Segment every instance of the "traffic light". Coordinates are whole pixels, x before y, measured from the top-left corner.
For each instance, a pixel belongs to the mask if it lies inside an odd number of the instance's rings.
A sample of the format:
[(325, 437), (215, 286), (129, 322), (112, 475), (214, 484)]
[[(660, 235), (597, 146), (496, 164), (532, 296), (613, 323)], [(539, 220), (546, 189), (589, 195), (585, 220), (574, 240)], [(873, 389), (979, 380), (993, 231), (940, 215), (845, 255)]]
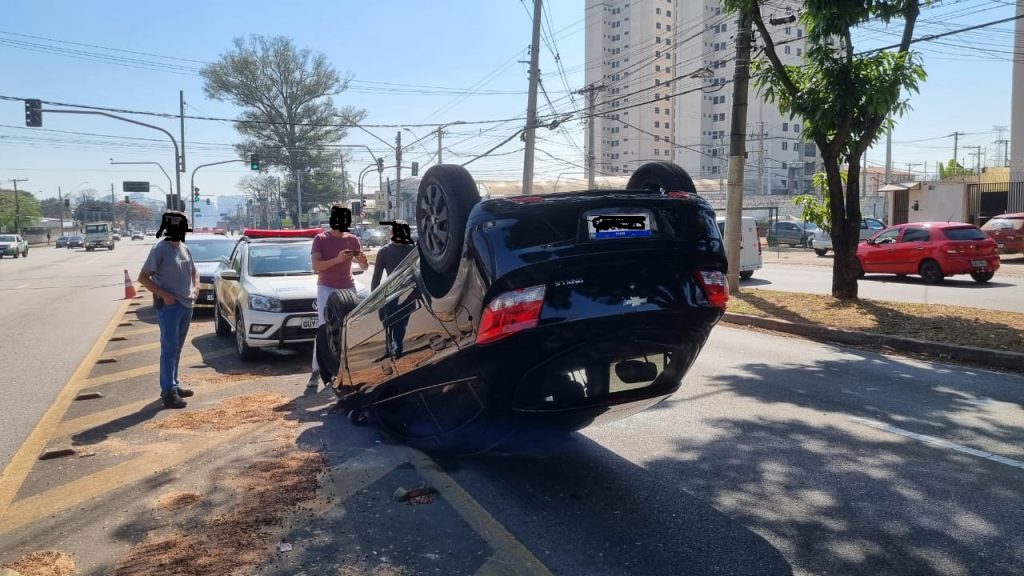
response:
[(418, 176), (418, 170), (419, 166), (418, 162), (412, 162), (411, 167), (411, 175), (414, 177)]
[(125, 204), (129, 204), (131, 203), (129, 195), (125, 195), (125, 201), (124, 199)]
[(377, 158), (376, 160), (377, 164), (377, 168), (379, 173), (382, 173), (384, 169), (384, 162), (383, 158)]
[(63, 200), (64, 204), (64, 205), (66, 208), (70, 208), (70, 199), (67, 199), (67, 198)]
[(26, 126), (31, 127), (42, 127), (42, 114), (41, 101), (38, 99), (25, 99), (25, 108)]
[(258, 154), (252, 153), (250, 156), (250, 166), (252, 171), (260, 171), (260, 162)]
[(198, 186), (193, 188), (193, 194), (194, 192), (193, 198), (194, 202), (198, 202), (200, 199), (200, 195)]
[(206, 205), (211, 205), (211, 200), (210, 198), (206, 198), (205, 201)]

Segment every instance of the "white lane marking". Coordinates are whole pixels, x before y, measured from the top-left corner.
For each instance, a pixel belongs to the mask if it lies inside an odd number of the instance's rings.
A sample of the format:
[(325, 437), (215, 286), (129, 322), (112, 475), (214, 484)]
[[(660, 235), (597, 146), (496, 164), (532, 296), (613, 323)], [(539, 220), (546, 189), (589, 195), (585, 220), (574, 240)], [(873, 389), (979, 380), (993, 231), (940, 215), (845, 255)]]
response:
[(858, 417), (852, 417), (853, 421), (895, 434), (921, 441), (926, 443), (982, 458), (995, 462), (1014, 467), (1024, 469), (1024, 462), (990, 453), (982, 450), (975, 449), (932, 436), (917, 433), (895, 427), (885, 423)]
[(18, 290), (29, 287), (31, 285), (29, 284), (25, 284), (18, 286), (14, 289), (17, 290)]

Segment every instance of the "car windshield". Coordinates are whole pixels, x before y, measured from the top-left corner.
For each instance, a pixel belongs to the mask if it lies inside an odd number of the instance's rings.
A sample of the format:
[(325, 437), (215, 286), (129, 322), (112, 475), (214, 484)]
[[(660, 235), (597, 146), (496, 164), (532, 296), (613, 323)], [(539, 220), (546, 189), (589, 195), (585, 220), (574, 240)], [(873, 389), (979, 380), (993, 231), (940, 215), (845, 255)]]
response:
[(236, 242), (227, 238), (222, 239), (218, 238), (214, 239), (197, 239), (187, 239), (186, 243), (191, 252), (194, 261), (199, 262), (209, 262), (218, 261), (229, 256)]
[(13, 235), (0, 235), (0, 242), (12, 242), (16, 241), (16, 237)]
[(945, 235), (949, 240), (984, 240), (988, 238), (986, 234), (976, 227), (970, 226), (972, 227), (948, 228), (943, 231)]
[(86, 225), (85, 231), (87, 234), (92, 233), (105, 233), (108, 229), (106, 225)]
[(987, 222), (982, 226), (982, 230), (1005, 230), (1009, 229), (1016, 230), (1021, 230), (1024, 226), (1024, 218), (993, 218)]
[(311, 243), (301, 243), (299, 244), (268, 244), (251, 246), (249, 252), (249, 273), (253, 276), (277, 276), (312, 275)]

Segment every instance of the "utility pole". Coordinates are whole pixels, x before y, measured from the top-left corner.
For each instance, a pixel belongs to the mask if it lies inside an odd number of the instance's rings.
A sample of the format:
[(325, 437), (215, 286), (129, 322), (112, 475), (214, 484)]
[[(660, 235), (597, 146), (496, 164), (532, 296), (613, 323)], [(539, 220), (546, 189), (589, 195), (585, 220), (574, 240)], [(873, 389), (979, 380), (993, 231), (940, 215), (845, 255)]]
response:
[(394, 206), (395, 211), (394, 219), (401, 219), (401, 171), (402, 157), (401, 134), (401, 130), (398, 130), (396, 137), (396, 190)]
[(523, 177), (521, 195), (532, 195), (533, 185), (535, 145), (535, 132), (537, 124), (537, 97), (539, 78), (539, 69), (540, 37), (542, 13), (542, 0), (534, 0), (532, 40), (531, 44), (530, 73), (528, 97), (527, 125), (524, 133), (525, 151)]
[(298, 221), (295, 225), (295, 229), (302, 229), (302, 223), (302, 170), (296, 171), (297, 185), (297, 213)]
[(765, 144), (765, 122), (758, 122), (759, 130), (758, 136), (759, 142), (759, 163), (758, 170), (761, 195), (766, 195), (765, 168), (766, 153)]
[(64, 213), (64, 205), (62, 195), (61, 187), (58, 185), (58, 194), (60, 213), (60, 232), (57, 237), (63, 236), (64, 230), (64, 221), (63, 217)]
[(954, 165), (960, 164), (957, 156), (958, 152), (958, 138), (962, 133), (957, 131), (953, 133), (954, 141), (954, 155), (953, 153)]
[(886, 144), (885, 180), (885, 184), (890, 184), (892, 179), (892, 128), (887, 129)]
[(21, 224), (20, 207), (20, 202), (17, 187), (18, 182), (25, 182), (29, 179), (12, 179), (8, 181), (11, 181), (13, 185), (16, 208), (15, 228), (15, 232), (17, 235), (21, 235), (20, 222)]
[[(184, 173), (186, 169), (185, 152), (185, 142), (184, 119), (184, 106), (183, 91), (179, 90), (180, 120), (181, 149), (180, 153), (178, 169), (178, 173)], [(179, 189), (179, 195), (180, 193), (180, 187)]]
[(733, 104), (731, 114), (730, 147), (729, 152), (729, 180), (727, 198), (726, 223), (726, 249), (728, 262), (727, 279), (730, 292), (739, 293), (740, 244), (741, 236), (744, 178), (744, 164), (750, 57), (750, 48), (752, 32), (752, 21), (749, 15), (742, 12), (738, 16), (736, 39), (737, 44), (733, 88)]
[(575, 92), (578, 94), (586, 95), (588, 103), (588, 143), (586, 163), (587, 168), (588, 188), (592, 190), (595, 188), (595, 122), (596, 112), (595, 101), (597, 92), (604, 89), (605, 85), (591, 85)]

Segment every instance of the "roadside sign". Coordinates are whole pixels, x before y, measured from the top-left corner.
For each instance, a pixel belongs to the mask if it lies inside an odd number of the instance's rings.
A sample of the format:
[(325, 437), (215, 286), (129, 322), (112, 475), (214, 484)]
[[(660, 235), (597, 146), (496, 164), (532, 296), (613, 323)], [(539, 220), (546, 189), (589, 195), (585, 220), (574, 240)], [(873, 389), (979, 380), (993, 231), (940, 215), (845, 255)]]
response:
[(123, 192), (137, 192), (148, 193), (150, 190), (150, 185), (148, 181), (123, 181)]

